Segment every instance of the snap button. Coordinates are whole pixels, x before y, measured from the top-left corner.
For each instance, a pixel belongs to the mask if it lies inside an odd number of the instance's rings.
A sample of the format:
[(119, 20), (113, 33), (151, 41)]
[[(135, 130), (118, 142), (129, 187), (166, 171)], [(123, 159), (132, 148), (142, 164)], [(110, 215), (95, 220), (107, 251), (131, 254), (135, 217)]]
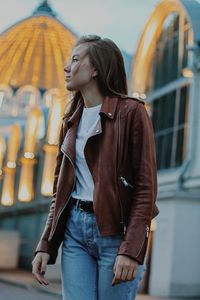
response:
[(109, 112), (108, 115), (111, 116), (112, 116), (112, 113)]
[(101, 130), (97, 129), (96, 132), (97, 133)]

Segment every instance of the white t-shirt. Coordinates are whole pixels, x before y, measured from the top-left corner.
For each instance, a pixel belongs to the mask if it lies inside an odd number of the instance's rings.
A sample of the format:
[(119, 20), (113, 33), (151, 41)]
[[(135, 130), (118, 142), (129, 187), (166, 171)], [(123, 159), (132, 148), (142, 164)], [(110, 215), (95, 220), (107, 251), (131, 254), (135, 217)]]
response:
[(100, 118), (99, 112), (102, 104), (91, 107), (84, 107), (77, 131), (76, 142), (76, 159), (75, 163), (76, 169), (76, 182), (74, 190), (71, 195), (75, 198), (89, 201), (93, 201), (93, 196), (94, 184), (93, 179), (85, 159), (84, 152), (84, 148), (87, 140), (90, 135), (91, 131), (93, 130), (97, 123)]

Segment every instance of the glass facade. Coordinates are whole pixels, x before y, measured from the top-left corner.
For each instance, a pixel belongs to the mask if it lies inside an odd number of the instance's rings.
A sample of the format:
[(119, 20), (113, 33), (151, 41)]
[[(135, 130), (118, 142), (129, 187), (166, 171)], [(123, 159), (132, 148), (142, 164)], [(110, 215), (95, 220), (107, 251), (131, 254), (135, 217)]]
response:
[(182, 162), (185, 157), (186, 153), (186, 148), (185, 141), (187, 133), (188, 119), (189, 90), (189, 86), (185, 86), (177, 90), (169, 93), (157, 99), (153, 103), (153, 112), (152, 119), (154, 128), (157, 157), (157, 161), (158, 169), (165, 169), (179, 166)]
[[(187, 44), (189, 43), (190, 33), (190, 25), (187, 21), (184, 16), (173, 13), (167, 17), (164, 23), (162, 32), (157, 42), (152, 63), (152, 84), (151, 86), (152, 100), (151, 104), (152, 108), (152, 119), (154, 128), (158, 169), (163, 169), (174, 168), (180, 166), (185, 158), (186, 154), (186, 144), (188, 120), (189, 91), (190, 87), (188, 83), (184, 84), (185, 80), (182, 74), (182, 70), (188, 67), (188, 57)], [(173, 87), (169, 87), (172, 83)]]

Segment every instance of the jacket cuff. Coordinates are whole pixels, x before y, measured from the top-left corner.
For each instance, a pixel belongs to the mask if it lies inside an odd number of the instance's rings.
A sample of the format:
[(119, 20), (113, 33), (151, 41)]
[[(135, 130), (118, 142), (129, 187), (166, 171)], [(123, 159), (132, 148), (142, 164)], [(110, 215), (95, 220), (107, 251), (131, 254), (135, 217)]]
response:
[(130, 237), (130, 234), (126, 233), (124, 239), (121, 244), (119, 248), (117, 256), (118, 255), (125, 255), (135, 260), (141, 265), (144, 263), (145, 256), (147, 247), (149, 234), (150, 226), (147, 224), (141, 224), (138, 222), (137, 228), (134, 229)]
[(50, 256), (49, 260), (47, 264), (49, 265), (50, 264), (55, 264), (58, 254), (58, 249), (56, 247), (55, 248), (51, 242), (43, 240), (40, 240), (38, 244), (36, 249), (34, 253), (34, 257), (38, 252), (44, 252), (50, 254)]

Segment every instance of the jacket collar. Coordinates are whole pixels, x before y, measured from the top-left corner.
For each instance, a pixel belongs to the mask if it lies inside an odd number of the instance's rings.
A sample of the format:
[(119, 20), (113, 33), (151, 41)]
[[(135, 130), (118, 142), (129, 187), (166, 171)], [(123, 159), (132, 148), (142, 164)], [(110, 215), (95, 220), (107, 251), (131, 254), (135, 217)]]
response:
[[(99, 113), (102, 114), (106, 115), (108, 118), (113, 119), (114, 119), (117, 105), (118, 101), (118, 99), (119, 98), (115, 97), (106, 96), (103, 100), (103, 102)], [(83, 101), (80, 101), (76, 109), (69, 119), (67, 120), (68, 126), (70, 123), (73, 124), (75, 122), (79, 121), (83, 110), (83, 105), (84, 107)], [(67, 117), (65, 116), (64, 115), (63, 120)]]
[(106, 96), (103, 100), (103, 101), (100, 112), (101, 113), (105, 114), (108, 118), (113, 119), (114, 119), (117, 105), (118, 101), (118, 99), (119, 98), (115, 97)]

